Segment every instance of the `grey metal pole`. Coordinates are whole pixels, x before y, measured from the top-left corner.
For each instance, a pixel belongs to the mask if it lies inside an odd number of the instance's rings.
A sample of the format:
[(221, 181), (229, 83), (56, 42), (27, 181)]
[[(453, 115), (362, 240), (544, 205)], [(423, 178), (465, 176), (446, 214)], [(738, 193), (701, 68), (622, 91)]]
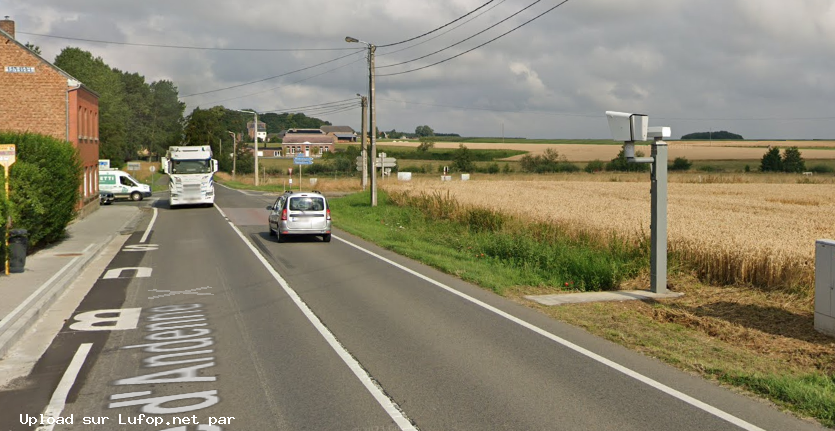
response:
[(376, 114), (375, 91), (375, 63), (374, 59), (376, 48), (374, 44), (369, 44), (370, 89), (370, 113), (371, 153), (371, 164), (372, 168), (371, 183), (371, 207), (377, 207), (377, 185), (376, 166), (377, 162), (376, 147)]
[(366, 142), (367, 136), (367, 97), (361, 96), (362, 115), (361, 148), (361, 161), (362, 165), (361, 169), (362, 173), (362, 190), (365, 191), (368, 185), (368, 154)]
[(233, 179), (235, 179), (236, 171), (236, 136), (234, 132), (228, 131), (227, 131), (231, 136), (233, 140), (233, 149), (232, 162), (233, 160), (232, 175)]
[(258, 117), (257, 112), (253, 112), (255, 117), (254, 132), (254, 167), (255, 179), (254, 185), (257, 186), (259, 185), (258, 160)]
[(652, 293), (668, 293), (667, 284), (667, 205), (668, 197), (667, 188), (668, 183), (667, 178), (668, 144), (660, 138), (656, 138), (652, 146), (651, 154), (653, 158), (651, 180), (651, 289)]

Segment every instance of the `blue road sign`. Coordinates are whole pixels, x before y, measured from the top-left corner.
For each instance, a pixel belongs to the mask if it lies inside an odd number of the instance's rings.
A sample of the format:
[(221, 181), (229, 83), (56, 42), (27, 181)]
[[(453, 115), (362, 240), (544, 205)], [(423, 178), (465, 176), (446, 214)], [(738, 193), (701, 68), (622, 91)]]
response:
[(311, 157), (295, 157), (293, 161), (294, 161), (294, 164), (299, 165), (309, 165), (313, 164), (313, 158)]

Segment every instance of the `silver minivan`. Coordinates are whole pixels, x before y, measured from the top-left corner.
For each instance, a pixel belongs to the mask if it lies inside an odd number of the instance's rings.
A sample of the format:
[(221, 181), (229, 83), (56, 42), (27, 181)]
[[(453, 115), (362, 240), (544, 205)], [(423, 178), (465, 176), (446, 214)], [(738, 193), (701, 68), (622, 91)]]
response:
[(317, 192), (303, 192), (297, 193), (287, 192), (276, 199), (275, 203), (267, 208), (270, 212), (268, 218), (268, 227), (270, 236), (277, 236), (278, 242), (284, 242), (289, 235), (312, 235), (321, 236), (324, 242), (331, 242), (331, 215), (327, 200), (323, 195)]

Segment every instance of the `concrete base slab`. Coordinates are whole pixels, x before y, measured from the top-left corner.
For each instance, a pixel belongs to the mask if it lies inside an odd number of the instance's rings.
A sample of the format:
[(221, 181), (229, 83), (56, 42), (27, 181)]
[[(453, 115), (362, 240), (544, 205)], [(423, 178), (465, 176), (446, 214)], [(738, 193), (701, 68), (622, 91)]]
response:
[(570, 293), (562, 294), (540, 295), (533, 295), (525, 296), (525, 298), (539, 303), (545, 305), (560, 305), (574, 303), (601, 302), (610, 301), (645, 300), (650, 299), (654, 300), (676, 298), (683, 296), (683, 293), (670, 292), (666, 293), (654, 293), (648, 290), (633, 290), (631, 291), (617, 291), (595, 292)]

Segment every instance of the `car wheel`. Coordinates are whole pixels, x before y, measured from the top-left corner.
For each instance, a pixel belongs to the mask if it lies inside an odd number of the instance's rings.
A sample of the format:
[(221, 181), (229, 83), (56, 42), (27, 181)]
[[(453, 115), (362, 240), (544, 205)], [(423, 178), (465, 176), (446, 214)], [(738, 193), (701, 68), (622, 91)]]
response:
[(277, 234), (277, 242), (282, 243), (284, 243), (286, 240), (286, 235), (282, 235), (279, 231)]
[(142, 194), (139, 192), (132, 192), (130, 196), (131, 200), (136, 201), (141, 201), (143, 198)]
[(331, 234), (326, 234), (321, 238), (323, 238), (323, 242), (327, 242), (326, 243), (331, 241)]
[(273, 230), (271, 226), (268, 226), (269, 237), (270, 236), (276, 236), (276, 232)]

